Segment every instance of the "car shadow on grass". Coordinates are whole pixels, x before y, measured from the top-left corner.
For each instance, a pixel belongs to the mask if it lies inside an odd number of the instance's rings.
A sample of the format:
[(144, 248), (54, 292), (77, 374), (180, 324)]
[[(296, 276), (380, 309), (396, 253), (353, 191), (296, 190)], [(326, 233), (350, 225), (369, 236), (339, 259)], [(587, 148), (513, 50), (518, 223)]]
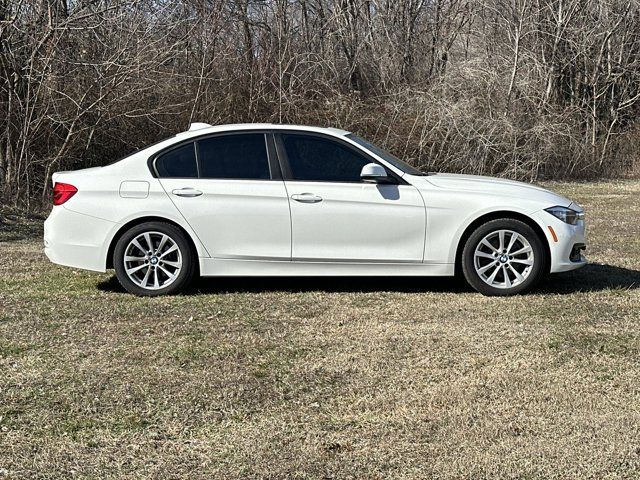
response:
[(640, 271), (606, 264), (599, 264), (593, 263), (575, 271), (550, 275), (544, 280), (540, 284), (533, 293), (544, 294), (570, 294), (578, 292), (589, 292), (613, 289), (623, 289), (630, 290), (640, 288)]
[[(461, 279), (452, 277), (235, 277), (221, 278), (210, 277), (196, 279), (184, 293), (188, 295), (238, 293), (285, 292), (291, 293), (316, 291), (332, 293), (343, 292), (386, 292), (415, 293), (426, 292), (443, 293), (472, 292), (471, 288)], [(640, 288), (640, 271), (603, 264), (590, 264), (580, 270), (548, 276), (531, 294), (572, 294), (578, 292), (599, 291), (611, 289), (633, 289)], [(114, 292), (125, 292), (114, 276), (96, 285), (100, 290)]]

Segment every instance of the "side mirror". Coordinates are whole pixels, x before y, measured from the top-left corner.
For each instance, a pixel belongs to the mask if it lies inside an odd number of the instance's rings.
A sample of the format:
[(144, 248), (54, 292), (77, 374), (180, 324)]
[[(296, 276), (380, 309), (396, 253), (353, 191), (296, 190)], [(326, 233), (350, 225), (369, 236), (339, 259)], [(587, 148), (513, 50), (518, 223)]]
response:
[(374, 163), (369, 163), (364, 166), (361, 171), (360, 177), (364, 182), (375, 183), (388, 183), (389, 178), (385, 169), (381, 165)]

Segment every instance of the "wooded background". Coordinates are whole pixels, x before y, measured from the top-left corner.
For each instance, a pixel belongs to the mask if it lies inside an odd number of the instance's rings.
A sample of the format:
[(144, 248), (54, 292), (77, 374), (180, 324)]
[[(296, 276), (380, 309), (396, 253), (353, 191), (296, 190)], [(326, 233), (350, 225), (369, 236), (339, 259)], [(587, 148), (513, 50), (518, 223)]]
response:
[(0, 187), (3, 203), (35, 208), (48, 199), (51, 172), (106, 164), (129, 152), (187, 128), (189, 123), (281, 122), (340, 127), (355, 132), (425, 170), (491, 174), (529, 180), (540, 178), (596, 178), (637, 173), (640, 124), (635, 121), (640, 104), (640, 10), (638, 1), (554, 0), (209, 0), (141, 1), (0, 0)]

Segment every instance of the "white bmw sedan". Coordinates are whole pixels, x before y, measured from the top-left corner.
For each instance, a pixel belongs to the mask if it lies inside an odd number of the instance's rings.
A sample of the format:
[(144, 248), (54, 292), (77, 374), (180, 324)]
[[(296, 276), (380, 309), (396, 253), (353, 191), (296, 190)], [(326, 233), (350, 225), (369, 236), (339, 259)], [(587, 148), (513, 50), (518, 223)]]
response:
[(473, 288), (486, 295), (510, 295), (528, 290), (547, 274), (572, 270), (584, 266), (585, 229), (583, 208), (569, 199), (529, 184), (487, 177), (422, 172), (350, 132), (329, 128), (263, 124), (221, 125), (194, 124), (186, 131), (107, 166), (53, 174), (53, 209), (45, 223), (44, 240), (46, 256), (57, 264), (103, 272), (112, 267), (125, 290), (140, 295), (158, 295), (179, 292), (195, 276), (450, 276), (460, 271)]

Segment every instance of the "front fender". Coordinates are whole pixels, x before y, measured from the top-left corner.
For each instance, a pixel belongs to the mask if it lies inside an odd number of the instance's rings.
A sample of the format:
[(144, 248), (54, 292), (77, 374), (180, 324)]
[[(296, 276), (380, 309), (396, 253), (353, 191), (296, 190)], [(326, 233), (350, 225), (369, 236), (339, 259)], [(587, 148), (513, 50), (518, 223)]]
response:
[(539, 219), (532, 217), (533, 213), (541, 209), (540, 203), (524, 199), (516, 204), (512, 199), (492, 197), (483, 194), (455, 192), (436, 189), (423, 193), (427, 207), (427, 235), (424, 255), (425, 263), (440, 263), (455, 264), (459, 244), (468, 229), (473, 227), (483, 218), (491, 219), (501, 215), (508, 217), (525, 217), (533, 221), (544, 231), (544, 226)]

